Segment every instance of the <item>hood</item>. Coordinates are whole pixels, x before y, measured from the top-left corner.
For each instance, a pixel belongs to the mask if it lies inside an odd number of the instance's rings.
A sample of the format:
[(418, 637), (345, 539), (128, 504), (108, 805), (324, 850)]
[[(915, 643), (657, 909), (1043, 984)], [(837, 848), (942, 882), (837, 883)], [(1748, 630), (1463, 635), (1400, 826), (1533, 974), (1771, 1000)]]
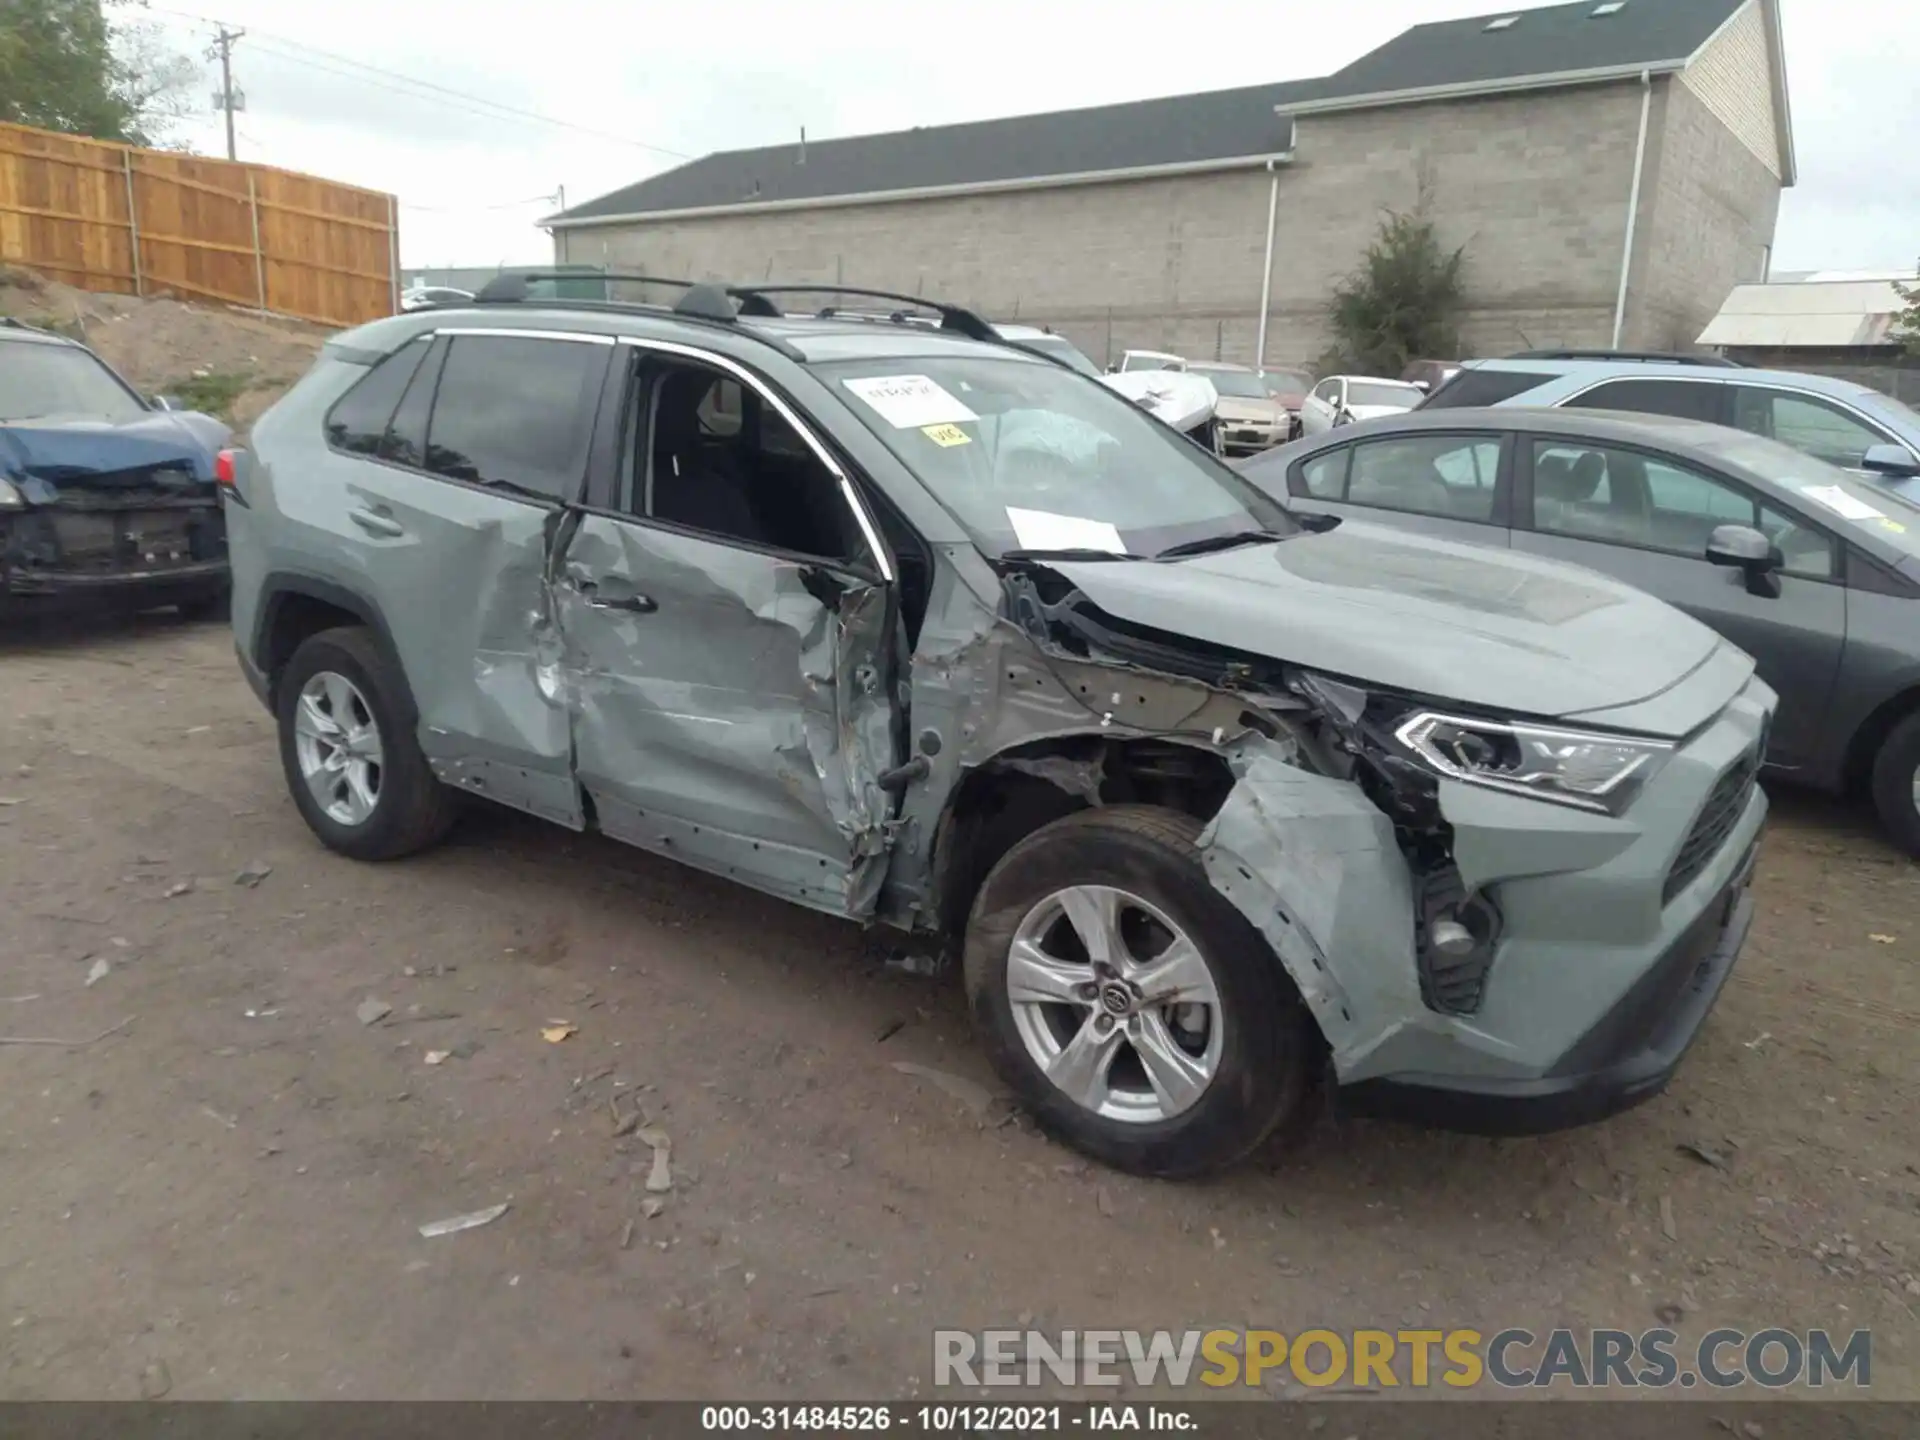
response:
[(1405, 413), (1414, 407), (1421, 397), (1413, 396), (1403, 405), (1346, 405), (1346, 412), (1356, 420), (1363, 420), (1397, 415)]
[(158, 411), (121, 424), (81, 419), (66, 421), (50, 419), (0, 424), (0, 477), (57, 489), (80, 483), (96, 489), (103, 484), (150, 485), (155, 471), (183, 472), (182, 481), (212, 483), (214, 455), (229, 433), (222, 423), (206, 415)]
[(1182, 431), (1193, 428), (1215, 412), (1220, 399), (1212, 382), (1203, 376), (1171, 371), (1132, 371), (1101, 376), (1101, 382), (1153, 414), (1165, 424)]
[[(1331, 531), (1162, 564), (1144, 561), (1053, 564), (1102, 611), (1140, 626), (1271, 657), (1337, 676), (1502, 715), (1561, 717), (1633, 704), (1669, 689), (1707, 662), (1723, 644), (1714, 632), (1656, 599), (1590, 571), (1504, 551), (1467, 546), (1348, 521)], [(1682, 715), (1663, 720), (1659, 734), (1685, 735), (1708, 716)]]
[(1277, 401), (1221, 395), (1217, 402), (1216, 413), (1222, 420), (1230, 422), (1247, 421), (1258, 423), (1273, 423), (1279, 418), (1281, 408)]

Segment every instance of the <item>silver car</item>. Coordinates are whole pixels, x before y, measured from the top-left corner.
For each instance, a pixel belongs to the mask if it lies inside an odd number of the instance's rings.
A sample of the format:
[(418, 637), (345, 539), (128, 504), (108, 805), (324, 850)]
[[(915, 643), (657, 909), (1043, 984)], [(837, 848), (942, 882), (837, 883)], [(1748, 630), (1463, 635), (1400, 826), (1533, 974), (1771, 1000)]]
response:
[[(1730, 973), (1753, 913), (1748, 887), (1767, 804), (1755, 783), (1775, 698), (1742, 651), (1656, 600), (1588, 572), (1356, 523), (1306, 523), (1103, 384), (1016, 348), (968, 310), (894, 295), (938, 325), (783, 317), (776, 287), (691, 286), (672, 308), (532, 300), (502, 280), (475, 306), (385, 319), (331, 339), (309, 373), (261, 420), (229, 490), (235, 639), (243, 671), (276, 718), (291, 799), (323, 844), (358, 859), (391, 860), (435, 842), (470, 795), (611, 837), (834, 915), (895, 926), (958, 952), (981, 1041), (1007, 1083), (1047, 1129), (1107, 1163), (1148, 1175), (1192, 1175), (1242, 1158), (1299, 1108), (1323, 1071), (1348, 1105), (1503, 1133), (1581, 1124), (1646, 1099), (1666, 1084)], [(1009, 419), (1039, 414), (1093, 438), (1068, 449), (1002, 444)]]
[(1755, 657), (1760, 674), (1782, 697), (1768, 756), (1773, 774), (1824, 790), (1870, 794), (1889, 836), (1920, 857), (1920, 503), (1770, 439), (1691, 420), (1586, 410), (1503, 408), (1430, 410), (1351, 427), (1247, 463), (1247, 476), (1294, 507), (1580, 564), (1637, 586), (1699, 619)]

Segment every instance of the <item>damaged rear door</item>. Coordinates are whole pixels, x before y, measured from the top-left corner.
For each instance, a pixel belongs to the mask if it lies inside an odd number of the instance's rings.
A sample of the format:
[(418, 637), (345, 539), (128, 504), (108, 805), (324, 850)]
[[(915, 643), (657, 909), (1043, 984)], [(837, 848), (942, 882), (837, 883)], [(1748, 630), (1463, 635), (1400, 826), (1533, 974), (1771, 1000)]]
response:
[(885, 869), (891, 801), (878, 782), (898, 754), (892, 687), (894, 600), (884, 561), (863, 546), (851, 503), (824, 451), (803, 437), (798, 417), (736, 362), (677, 349), (671, 357), (623, 346), (629, 377), (613, 445), (597, 443), (588, 499), (559, 541), (549, 588), (561, 638), (577, 778), (600, 828), (614, 837), (833, 914), (870, 915)]

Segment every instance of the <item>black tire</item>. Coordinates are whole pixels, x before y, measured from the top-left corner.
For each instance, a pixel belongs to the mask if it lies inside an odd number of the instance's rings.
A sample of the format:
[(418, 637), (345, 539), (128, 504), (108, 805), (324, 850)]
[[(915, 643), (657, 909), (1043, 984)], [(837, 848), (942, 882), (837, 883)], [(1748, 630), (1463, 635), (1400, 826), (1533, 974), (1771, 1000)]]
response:
[[(417, 743), (403, 676), (366, 629), (343, 626), (313, 635), (297, 648), (278, 681), (276, 704), (281, 756), (289, 790), (306, 823), (326, 846), (352, 858), (370, 861), (394, 860), (431, 846), (444, 837), (456, 816), (457, 796), (435, 778)], [(369, 818), (358, 825), (345, 825), (327, 815), (314, 798), (300, 772), (295, 742), (294, 717), (303, 685), (320, 670), (344, 675), (360, 692), (379, 729), (383, 755), (378, 800)]]
[(1874, 805), (1883, 826), (1895, 843), (1910, 856), (1920, 860), (1920, 798), (1915, 795), (1916, 774), (1920, 774), (1920, 713), (1914, 713), (1898, 723), (1885, 738), (1876, 756), (1871, 781), (1871, 792)]
[[(1188, 816), (1152, 806), (1113, 806), (1083, 811), (1046, 825), (1014, 846), (990, 872), (972, 906), (964, 952), (965, 981), (976, 1028), (997, 1072), (1050, 1135), (1122, 1171), (1161, 1178), (1186, 1178), (1225, 1168), (1243, 1159), (1300, 1110), (1308, 1096), (1316, 1051), (1310, 1018), (1277, 957), (1252, 925), (1208, 882), (1195, 842), (1202, 826)], [(1207, 958), (1227, 1021), (1218, 1071), (1200, 1100), (1176, 1116), (1146, 1124), (1109, 1119), (1077, 1104), (1046, 1078), (1017, 1033), (1007, 987), (1006, 953), (1024, 916), (1049, 893), (1076, 884), (1112, 884), (1150, 902), (1181, 927)]]

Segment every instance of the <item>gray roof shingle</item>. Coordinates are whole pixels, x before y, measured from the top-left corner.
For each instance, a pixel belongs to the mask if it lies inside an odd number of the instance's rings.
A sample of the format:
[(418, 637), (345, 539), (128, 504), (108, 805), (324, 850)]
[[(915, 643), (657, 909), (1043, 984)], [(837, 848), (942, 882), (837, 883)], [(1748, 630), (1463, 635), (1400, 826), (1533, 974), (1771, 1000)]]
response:
[[(1292, 147), (1292, 126), (1276, 107), (1311, 110), (1364, 96), (1450, 85), (1481, 84), (1609, 67), (1653, 66), (1684, 61), (1748, 0), (1628, 0), (1620, 11), (1601, 19), (1590, 16), (1601, 0), (1417, 25), (1330, 77), (1128, 102), (1074, 110), (809, 142), (802, 162), (799, 143), (714, 153), (571, 208), (548, 223), (1033, 180), (1274, 155)], [(1502, 14), (1520, 15), (1513, 27), (1488, 33), (1486, 22)]]

